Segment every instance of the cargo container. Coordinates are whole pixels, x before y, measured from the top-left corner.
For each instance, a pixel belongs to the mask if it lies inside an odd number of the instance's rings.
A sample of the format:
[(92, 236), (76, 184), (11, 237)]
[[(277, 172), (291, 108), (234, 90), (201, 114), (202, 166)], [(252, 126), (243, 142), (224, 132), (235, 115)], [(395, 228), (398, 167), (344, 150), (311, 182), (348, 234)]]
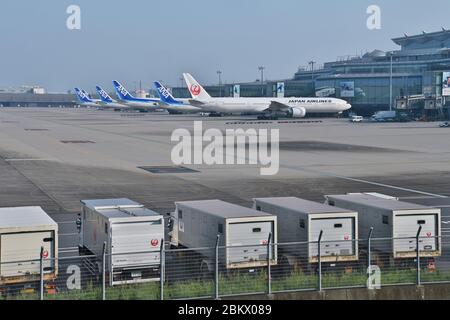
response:
[(441, 227), (442, 243), (442, 247), (443, 255), (445, 255), (446, 261), (450, 260), (450, 254), (446, 253), (450, 251), (450, 224), (449, 226), (450, 218), (450, 198), (423, 197), (418, 198), (408, 198), (406, 201), (408, 202), (440, 209), (441, 211)]
[(318, 246), (317, 242), (321, 231), (323, 231), (321, 249), (321, 262), (358, 261), (358, 213), (354, 211), (349, 210), (318, 203), (294, 197), (281, 197), (279, 198), (259, 198), (253, 199), (254, 203), (254, 209), (272, 214), (277, 216), (278, 228), (278, 240), (281, 244), (285, 243), (300, 242), (313, 242), (308, 245), (302, 246), (283, 245), (279, 246), (279, 250), (288, 261), (293, 261), (291, 255), (298, 257), (303, 261), (314, 263), (318, 261)]
[[(273, 215), (219, 200), (207, 200), (203, 201), (197, 201), (175, 202), (176, 208), (171, 215), (172, 220), (171, 245), (193, 248), (215, 247), (217, 235), (221, 236), (219, 246), (225, 247), (225, 254), (220, 254), (220, 263), (227, 269), (241, 269), (267, 266), (267, 244), (270, 233), (272, 243), (277, 241), (277, 218)], [(205, 259), (202, 263), (207, 265), (209, 271), (215, 256), (214, 250), (202, 250), (201, 252)], [(271, 265), (277, 262), (276, 246), (272, 246), (270, 254), (270, 261)]]
[(110, 285), (125, 284), (159, 280), (160, 262), (160, 248), (161, 242), (164, 238), (164, 219), (162, 215), (146, 208), (141, 204), (128, 199), (100, 199), (96, 200), (81, 200), (82, 206), (80, 236), (80, 255), (96, 255), (97, 270), (100, 271), (103, 251), (103, 244), (106, 243), (105, 251), (106, 255), (106, 270)]
[(44, 280), (47, 282), (55, 280), (58, 272), (58, 226), (41, 207), (17, 207), (13, 208), (0, 208), (0, 286), (7, 285), (16, 285), (24, 283), (36, 282), (40, 280), (40, 264), (41, 248), (43, 248), (42, 252)]
[(371, 227), (373, 227), (372, 238), (387, 238), (384, 240), (377, 240), (372, 242), (372, 249), (387, 252), (392, 255), (394, 259), (399, 258), (416, 258), (416, 236), (420, 226), (422, 227), (420, 235), (419, 246), (420, 256), (425, 257), (441, 256), (441, 243), (440, 239), (441, 231), (441, 209), (399, 201), (394, 198), (375, 194), (354, 193), (356, 194), (338, 195), (330, 195), (326, 196), (326, 203), (352, 210), (358, 211), (359, 215), (359, 239), (367, 238)]

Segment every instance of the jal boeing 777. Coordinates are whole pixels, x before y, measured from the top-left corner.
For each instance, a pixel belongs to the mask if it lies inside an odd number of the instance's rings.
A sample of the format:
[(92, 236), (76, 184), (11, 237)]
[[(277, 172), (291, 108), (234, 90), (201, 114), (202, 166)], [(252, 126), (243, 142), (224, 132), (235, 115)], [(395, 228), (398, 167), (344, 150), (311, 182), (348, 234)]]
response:
[(207, 111), (218, 113), (234, 114), (251, 113), (260, 114), (259, 119), (275, 119), (279, 117), (302, 118), (311, 113), (340, 113), (351, 108), (350, 104), (344, 100), (333, 98), (322, 98), (290, 97), (284, 98), (270, 97), (252, 98), (254, 97), (242, 98), (212, 98), (199, 83), (188, 73), (184, 73), (183, 75), (192, 98), (188, 100), (189, 104)]

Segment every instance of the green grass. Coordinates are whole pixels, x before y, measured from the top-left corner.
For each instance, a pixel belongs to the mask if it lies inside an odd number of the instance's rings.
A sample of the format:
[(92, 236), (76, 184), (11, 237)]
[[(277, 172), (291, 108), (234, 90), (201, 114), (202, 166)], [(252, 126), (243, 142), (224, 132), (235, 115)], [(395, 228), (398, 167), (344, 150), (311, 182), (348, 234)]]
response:
[[(232, 274), (219, 276), (219, 292), (221, 296), (259, 292), (267, 292), (267, 273), (263, 271), (253, 274)], [(192, 280), (188, 281), (178, 281), (166, 283), (164, 289), (164, 299), (170, 299), (189, 298), (213, 296), (215, 288), (213, 280)], [(106, 287), (106, 299), (111, 300), (155, 300), (160, 298), (159, 281), (140, 284)], [(300, 271), (296, 271), (280, 278), (275, 272), (272, 276), (272, 291), (299, 290), (309, 289), (314, 291), (317, 287), (317, 275)], [(324, 289), (329, 288), (356, 286), (365, 286), (367, 278), (365, 273), (354, 271), (350, 273), (325, 273), (322, 278), (322, 285)], [(60, 292), (55, 295), (46, 294), (45, 299), (52, 300), (81, 300), (102, 299), (101, 287), (89, 283), (84, 289)], [(414, 283), (416, 279), (416, 271), (412, 268), (402, 270), (388, 270), (382, 271), (381, 278), (382, 285)], [(450, 272), (436, 271), (432, 273), (424, 270), (421, 276), (422, 282), (429, 282), (450, 281)], [(10, 297), (0, 296), (0, 300), (10, 299), (15, 300), (39, 300), (38, 292)]]

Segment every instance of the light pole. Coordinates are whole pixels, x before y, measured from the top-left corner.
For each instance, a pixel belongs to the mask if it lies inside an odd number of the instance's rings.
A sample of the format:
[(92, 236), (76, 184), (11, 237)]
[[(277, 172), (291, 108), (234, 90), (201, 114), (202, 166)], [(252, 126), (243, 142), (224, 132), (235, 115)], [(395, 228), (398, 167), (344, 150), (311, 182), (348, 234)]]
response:
[(312, 90), (313, 92), (314, 90), (314, 66), (316, 62), (312, 60), (307, 63), (311, 66), (311, 78), (312, 84), (311, 82)]
[(258, 69), (261, 73), (261, 95), (264, 96), (264, 73), (265, 67), (263, 66), (259, 66)]
[(389, 110), (392, 111), (392, 107), (393, 85), (393, 52), (390, 52), (390, 97), (389, 106)]
[(222, 97), (222, 86), (221, 77), (222, 71), (218, 70), (217, 72), (218, 76), (219, 84), (220, 95), (218, 96)]

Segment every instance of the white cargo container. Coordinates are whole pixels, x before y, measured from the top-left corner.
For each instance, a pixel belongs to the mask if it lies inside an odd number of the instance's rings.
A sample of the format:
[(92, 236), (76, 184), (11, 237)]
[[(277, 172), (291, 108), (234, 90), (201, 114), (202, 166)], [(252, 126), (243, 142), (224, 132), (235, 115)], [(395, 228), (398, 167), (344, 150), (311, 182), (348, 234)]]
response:
[(110, 285), (155, 281), (159, 280), (160, 258), (160, 248), (161, 242), (164, 237), (164, 219), (162, 215), (146, 208), (141, 204), (125, 198), (117, 199), (82, 200), (82, 209), (80, 235), (80, 253), (85, 255), (94, 254), (99, 261), (102, 257), (104, 243), (106, 243), (106, 269), (108, 273)]
[[(175, 202), (176, 208), (171, 217), (173, 221), (171, 235), (171, 245), (180, 246), (191, 248), (215, 247), (217, 235), (221, 235), (219, 245), (223, 247), (236, 246), (232, 248), (225, 248), (225, 254), (220, 254), (220, 263), (228, 269), (240, 269), (267, 266), (267, 244), (270, 233), (272, 235), (271, 243), (277, 242), (277, 217), (270, 214), (218, 200), (207, 200), (203, 201), (197, 201)], [(205, 256), (207, 266), (211, 271), (211, 264), (214, 257), (214, 250), (201, 250), (201, 254)], [(276, 246), (272, 246), (270, 265), (277, 263)]]
[(58, 250), (58, 226), (41, 207), (17, 207), (13, 208), (0, 208), (0, 285), (18, 284), (37, 281), (40, 279), (40, 260), (41, 248), (43, 248), (43, 262), (44, 280), (49, 281), (56, 279), (58, 270), (57, 266)]
[(422, 229), (420, 236), (419, 249), (421, 257), (432, 257), (441, 255), (441, 243), (440, 239), (441, 231), (441, 209), (399, 201), (394, 198), (383, 196), (377, 196), (377, 194), (355, 193), (356, 194), (338, 195), (330, 195), (326, 196), (326, 201), (329, 205), (333, 205), (353, 210), (358, 211), (359, 215), (359, 239), (367, 238), (371, 227), (374, 227), (372, 238), (387, 238), (384, 240), (376, 240), (371, 243), (374, 250), (382, 251), (392, 254), (393, 258), (414, 258), (416, 255), (416, 242), (415, 238), (421, 225)]
[[(253, 199), (254, 203), (254, 209), (270, 213), (277, 216), (279, 234), (278, 239), (279, 243), (306, 242), (317, 242), (321, 231), (323, 230), (321, 250), (321, 262), (358, 261), (358, 213), (354, 211), (349, 210), (318, 203), (294, 197), (279, 197), (277, 198), (259, 198)], [(317, 243), (311, 243), (303, 247), (287, 245), (278, 247), (285, 257), (292, 255), (296, 256), (310, 263), (317, 263), (318, 247)]]

